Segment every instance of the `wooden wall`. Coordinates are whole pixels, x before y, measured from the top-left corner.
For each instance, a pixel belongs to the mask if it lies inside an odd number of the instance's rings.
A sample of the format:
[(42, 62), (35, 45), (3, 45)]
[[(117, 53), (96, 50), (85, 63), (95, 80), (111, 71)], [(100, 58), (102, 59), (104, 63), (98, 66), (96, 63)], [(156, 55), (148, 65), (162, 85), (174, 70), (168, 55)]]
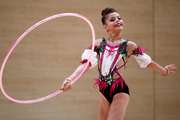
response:
[[(103, 30), (101, 22), (101, 10), (107, 7), (113, 7), (119, 11), (125, 23), (125, 27), (123, 31), (123, 38), (133, 41), (143, 48), (147, 48), (146, 53), (150, 55), (156, 62), (163, 66), (174, 63), (179, 69), (180, 65), (180, 57), (179, 53), (180, 49), (180, 22), (179, 9), (180, 1), (178, 0), (90, 0), (42, 0), (0, 0), (0, 63), (2, 63), (7, 53), (13, 44), (21, 34), (34, 24), (45, 18), (56, 14), (72, 12), (80, 14), (88, 18), (94, 26), (96, 33), (96, 38), (107, 37), (107, 33)], [(70, 75), (79, 64), (80, 58), (83, 50), (91, 44), (91, 32), (87, 23), (79, 18), (71, 17), (65, 17), (52, 20), (38, 27), (27, 35), (16, 47), (9, 58), (4, 70), (3, 81), (4, 88), (8, 94), (14, 98), (23, 100), (34, 99), (48, 95), (58, 90), (66, 77)], [(124, 73), (124, 78), (130, 88), (131, 97), (124, 120), (175, 120), (180, 120), (180, 76), (178, 68), (175, 75), (162, 76), (160, 73), (147, 69), (141, 69), (134, 58), (130, 58), (126, 69)], [(0, 91), (0, 120), (71, 120), (97, 120), (98, 116), (98, 98), (99, 94), (97, 88), (95, 91), (92, 87), (94, 83), (93, 78), (98, 77), (97, 67), (90, 70), (79, 79), (73, 86), (72, 90), (58, 95), (52, 98), (42, 102), (31, 104), (20, 104), (9, 101)]]
[[(154, 17), (155, 22), (154, 26), (155, 38), (155, 46), (154, 51), (155, 49), (154, 57), (155, 55), (155, 60), (162, 65), (165, 65), (169, 63), (175, 63), (179, 68), (180, 66), (179, 62), (180, 60), (179, 54), (180, 50), (179, 44), (180, 46), (180, 28), (179, 30), (180, 25), (179, 20), (180, 22), (180, 15), (177, 13), (180, 11), (179, 4), (180, 6), (180, 1), (178, 0), (167, 1), (159, 0), (155, 1), (155, 6), (154, 4), (155, 10), (155, 19)], [(167, 120), (169, 119), (176, 120), (180, 119), (180, 93), (179, 95), (180, 89), (180, 73), (178, 69), (176, 73), (177, 74), (166, 76), (168, 77), (164, 77), (157, 73), (155, 73), (155, 103), (156, 109), (155, 107), (156, 119), (159, 120)]]

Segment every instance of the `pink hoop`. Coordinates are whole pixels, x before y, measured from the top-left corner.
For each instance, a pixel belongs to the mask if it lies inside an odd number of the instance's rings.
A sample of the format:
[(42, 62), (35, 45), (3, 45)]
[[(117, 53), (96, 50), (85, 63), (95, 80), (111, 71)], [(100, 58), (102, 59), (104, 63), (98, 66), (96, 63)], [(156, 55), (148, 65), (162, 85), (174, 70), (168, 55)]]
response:
[(62, 92), (62, 90), (59, 90), (49, 95), (38, 99), (30, 100), (21, 100), (15, 99), (9, 96), (5, 91), (2, 84), (2, 77), (4, 68), (7, 61), (11, 53), (16, 46), (22, 39), (23, 38), (31, 31), (38, 26), (50, 20), (60, 17), (68, 16), (72, 16), (80, 18), (86, 21), (89, 25), (91, 29), (92, 33), (92, 50), (89, 58), (85, 66), (81, 72), (79, 74), (70, 84), (72, 84), (77, 81), (77, 80), (82, 74), (87, 67), (92, 56), (95, 45), (95, 31), (93, 26), (91, 22), (85, 17), (79, 14), (73, 13), (61, 13), (63, 14), (59, 14), (51, 16), (42, 20), (35, 24), (22, 34), (12, 46), (6, 56), (2, 64), (0, 72), (0, 87), (2, 92), (5, 96), (6, 97), (10, 100), (17, 103), (34, 103), (42, 101), (50, 98), (53, 97), (58, 94)]

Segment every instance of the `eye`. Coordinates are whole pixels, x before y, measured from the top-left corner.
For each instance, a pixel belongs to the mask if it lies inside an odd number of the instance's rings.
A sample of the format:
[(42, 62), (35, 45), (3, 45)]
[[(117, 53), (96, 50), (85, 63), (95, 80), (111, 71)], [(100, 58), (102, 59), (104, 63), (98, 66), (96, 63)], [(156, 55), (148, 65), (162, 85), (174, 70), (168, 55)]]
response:
[(115, 21), (115, 19), (110, 19), (110, 23), (111, 22)]
[(117, 18), (120, 20), (121, 20), (121, 18)]

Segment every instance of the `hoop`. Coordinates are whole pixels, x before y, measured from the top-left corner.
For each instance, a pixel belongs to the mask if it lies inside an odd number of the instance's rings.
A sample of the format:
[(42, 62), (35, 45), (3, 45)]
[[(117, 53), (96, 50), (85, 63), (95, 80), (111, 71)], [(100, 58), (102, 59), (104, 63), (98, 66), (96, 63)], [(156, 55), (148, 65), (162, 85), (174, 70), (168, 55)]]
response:
[(88, 60), (86, 64), (83, 69), (78, 75), (70, 84), (72, 84), (76, 82), (79, 77), (80, 77), (87, 67), (92, 56), (94, 47), (95, 47), (95, 31), (93, 26), (91, 22), (85, 17), (79, 14), (73, 13), (61, 13), (63, 14), (59, 14), (48, 17), (40, 21), (32, 26), (20, 36), (17, 40), (12, 46), (8, 52), (2, 64), (0, 72), (0, 87), (2, 92), (5, 96), (6, 97), (10, 100), (17, 103), (34, 103), (42, 101), (50, 98), (53, 97), (58, 94), (62, 92), (62, 90), (59, 90), (49, 95), (38, 99), (30, 100), (21, 100), (15, 99), (9, 96), (5, 91), (3, 87), (2, 80), (3, 71), (6, 63), (11, 53), (16, 46), (22, 39), (23, 38), (31, 31), (38, 26), (50, 20), (60, 17), (68, 16), (72, 16), (80, 18), (86, 21), (89, 25), (91, 29), (92, 35), (92, 50)]

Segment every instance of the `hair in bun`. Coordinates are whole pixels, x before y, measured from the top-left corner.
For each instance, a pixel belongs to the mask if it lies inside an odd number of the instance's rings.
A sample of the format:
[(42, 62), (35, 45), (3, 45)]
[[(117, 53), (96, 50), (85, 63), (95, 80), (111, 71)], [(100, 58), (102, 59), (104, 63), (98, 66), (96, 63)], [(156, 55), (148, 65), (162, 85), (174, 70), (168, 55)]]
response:
[(117, 12), (114, 8), (108, 7), (104, 9), (104, 11), (103, 9), (101, 13), (102, 17), (101, 19), (103, 26), (105, 24), (106, 16), (110, 13)]

